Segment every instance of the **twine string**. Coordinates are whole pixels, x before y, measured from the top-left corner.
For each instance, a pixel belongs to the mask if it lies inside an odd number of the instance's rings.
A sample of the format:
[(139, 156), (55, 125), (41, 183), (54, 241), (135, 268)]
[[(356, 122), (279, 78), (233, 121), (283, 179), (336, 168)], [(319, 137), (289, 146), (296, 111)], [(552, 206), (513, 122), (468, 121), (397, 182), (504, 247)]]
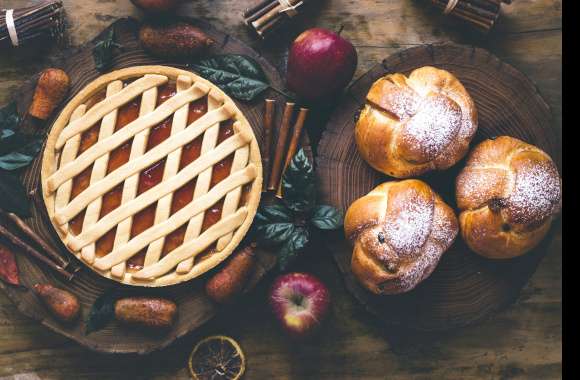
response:
[(6, 23), (10, 39), (13, 46), (16, 47), (19, 45), (19, 41), (17, 33), (13, 15), (14, 9), (10, 9), (6, 11), (5, 19), (6, 17)]
[(289, 17), (293, 17), (297, 15), (299, 13), (295, 10), (304, 3), (302, 2), (304, 1), (300, 1), (295, 4), (291, 4), (291, 0), (278, 0), (279, 4), (283, 7), (279, 12), (280, 13), (286, 13)]
[(446, 15), (450, 14), (458, 4), (459, 0), (448, 0), (448, 2), (443, 12)]

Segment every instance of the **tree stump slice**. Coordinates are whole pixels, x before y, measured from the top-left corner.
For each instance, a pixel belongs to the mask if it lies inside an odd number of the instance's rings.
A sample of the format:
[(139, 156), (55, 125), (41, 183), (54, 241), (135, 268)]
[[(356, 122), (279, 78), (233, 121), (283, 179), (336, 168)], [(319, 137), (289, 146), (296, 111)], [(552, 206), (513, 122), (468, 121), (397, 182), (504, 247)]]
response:
[[(62, 245), (47, 216), (40, 187), (40, 167), (41, 155), (28, 167), (22, 178), (26, 188), (31, 192), (32, 216), (26, 220), (33, 230), (62, 252), (64, 257), (76, 260), (81, 269), (70, 283), (37, 261), (17, 252), (16, 257), (24, 287), (13, 287), (0, 282), (0, 286), (23, 314), (39, 321), (52, 330), (96, 351), (111, 353), (129, 353), (146, 354), (166, 347), (179, 338), (195, 330), (219, 312), (227, 312), (227, 308), (215, 305), (205, 294), (205, 281), (215, 270), (193, 280), (177, 285), (159, 288), (143, 288), (123, 285), (103, 277), (83, 265)], [(96, 298), (111, 287), (118, 287), (121, 293), (155, 295), (172, 299), (178, 304), (178, 315), (176, 323), (169, 331), (159, 334), (128, 328), (113, 320), (102, 330), (86, 335), (84, 322)], [(143, 51), (138, 40), (139, 21), (131, 18), (123, 18), (113, 23), (92, 41), (74, 50), (52, 64), (65, 70), (71, 78), (71, 87), (68, 97), (54, 114), (54, 118), (45, 124), (48, 130), (64, 105), (84, 87), (102, 74), (96, 71), (92, 56), (92, 47), (111, 28), (115, 28), (116, 41), (124, 47), (114, 55), (113, 65), (108, 71), (132, 66), (157, 64), (173, 66), (188, 70), (187, 64), (154, 58)], [(26, 289), (37, 283), (48, 283), (71, 291), (79, 297), (82, 307), (82, 315), (79, 321), (72, 325), (64, 325), (55, 320), (32, 292)], [(255, 51), (240, 41), (198, 19), (183, 18), (202, 29), (217, 42), (207, 55), (231, 53), (241, 54), (251, 57), (261, 65), (271, 84), (277, 88), (284, 88), (283, 82), (277, 70)], [(278, 130), (281, 120), (283, 106), (287, 98), (270, 89), (252, 102), (236, 102), (250, 123), (259, 142), (263, 140), (262, 112), (264, 97), (277, 99), (277, 110), (273, 138), (277, 139)], [(244, 292), (248, 292), (275, 266), (275, 256), (270, 252), (258, 249), (256, 268)], [(31, 101), (37, 76), (25, 83), (14, 96), (21, 114), (25, 114)], [(306, 134), (303, 134), (301, 144), (312, 159), (312, 154)]]
[[(429, 65), (448, 70), (459, 78), (475, 101), (479, 116), (479, 128), (471, 147), (492, 136), (509, 135), (538, 146), (550, 154), (561, 171), (561, 143), (558, 138), (549, 107), (540, 95), (535, 85), (522, 73), (483, 49), (453, 44), (424, 45), (408, 49), (389, 57), (366, 73), (351, 86), (331, 117), (318, 149), (317, 166), (323, 201), (345, 211), (352, 202), (383, 182), (394, 179), (372, 169), (358, 154), (354, 138), (354, 115), (364, 103), (368, 90), (374, 81), (389, 73), (401, 72), (407, 75), (414, 69)], [(392, 296), (376, 296), (360, 286), (350, 270), (352, 248), (342, 233), (335, 239), (328, 239), (328, 245), (343, 276), (348, 289), (365, 308), (387, 324), (423, 331), (442, 331), (479, 322), (515, 301), (521, 289), (527, 282), (546, 252), (553, 235), (553, 229), (537, 248), (521, 257), (504, 261), (488, 260), (470, 251), (459, 235), (451, 248), (445, 253), (433, 274), (412, 291), (405, 294)], [(455, 207), (454, 185), (456, 177), (465, 164), (463, 160), (447, 171), (432, 172), (420, 177), (434, 188), (450, 206)]]

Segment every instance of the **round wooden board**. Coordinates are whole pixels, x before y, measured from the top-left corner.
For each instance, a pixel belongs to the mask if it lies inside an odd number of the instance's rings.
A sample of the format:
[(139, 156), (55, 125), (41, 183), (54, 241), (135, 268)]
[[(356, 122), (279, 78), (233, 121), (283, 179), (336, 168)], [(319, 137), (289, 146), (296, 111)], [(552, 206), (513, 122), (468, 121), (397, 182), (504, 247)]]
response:
[[(543, 100), (534, 84), (520, 72), (483, 49), (452, 44), (438, 45), (423, 45), (405, 50), (388, 58), (361, 77), (351, 86), (331, 117), (318, 149), (317, 166), (323, 200), (344, 210), (356, 199), (366, 194), (378, 184), (393, 179), (371, 169), (358, 154), (354, 139), (354, 115), (365, 100), (367, 92), (374, 81), (388, 73), (400, 72), (408, 75), (414, 69), (428, 65), (448, 70), (459, 78), (475, 101), (479, 115), (479, 128), (472, 146), (486, 138), (502, 135), (510, 135), (538, 146), (551, 155), (561, 169), (561, 150), (548, 105)], [(425, 331), (441, 331), (478, 322), (514, 301), (546, 252), (553, 235), (552, 231), (539, 247), (522, 257), (505, 261), (487, 260), (470, 251), (460, 237), (444, 255), (434, 273), (413, 291), (398, 296), (376, 296), (367, 291), (358, 284), (350, 269), (352, 249), (342, 235), (330, 242), (330, 247), (350, 292), (372, 313), (387, 324)], [(455, 205), (454, 193), (455, 177), (464, 165), (463, 161), (446, 171), (430, 173), (422, 177), (451, 205)]]
[[(116, 282), (102, 277), (79, 263), (82, 269), (70, 284), (52, 271), (26, 256), (17, 254), (17, 259), (23, 286), (29, 287), (36, 283), (51, 283), (58, 287), (67, 288), (79, 297), (82, 307), (82, 320), (72, 325), (64, 325), (55, 320), (41, 304), (36, 296), (26, 289), (8, 286), (0, 282), (0, 286), (23, 314), (38, 320), (51, 329), (93, 350), (110, 353), (135, 353), (144, 354), (166, 347), (180, 337), (196, 329), (221, 310), (205, 296), (204, 286), (207, 275), (179, 285), (145, 290), (137, 287), (121, 286)], [(148, 333), (137, 329), (128, 329), (113, 321), (102, 330), (86, 335), (84, 322), (95, 299), (106, 290), (113, 287), (118, 287), (127, 294), (140, 294), (157, 295), (176, 300), (179, 312), (177, 321), (169, 331), (159, 334)], [(64, 69), (72, 79), (68, 100), (101, 74), (95, 70), (92, 55), (93, 45), (111, 28), (115, 28), (116, 41), (124, 47), (115, 55), (112, 70), (136, 65), (161, 64), (188, 69), (187, 65), (153, 58), (142, 51), (137, 38), (139, 24), (136, 19), (127, 18), (118, 20), (100, 34), (96, 39), (77, 49), (53, 65)], [(41, 195), (39, 182), (40, 172), (40, 155), (23, 175), (23, 182), (29, 191), (35, 191), (32, 217), (25, 221), (38, 233), (69, 257), (73, 258), (61, 244), (47, 217)], [(252, 57), (262, 66), (273, 87), (284, 88), (283, 81), (275, 68), (253, 50), (238, 40), (200, 20), (186, 19), (203, 30), (217, 42), (210, 54), (236, 53)], [(252, 102), (236, 102), (251, 124), (258, 141), (263, 140), (262, 119), (263, 100), (265, 96), (277, 99), (277, 119), (274, 125), (279, 128), (283, 106), (286, 99), (273, 90), (268, 90)], [(246, 292), (252, 289), (256, 284), (275, 264), (275, 258), (271, 253), (259, 250), (256, 269), (247, 287)], [(32, 78), (14, 95), (20, 111), (24, 112), (30, 103), (37, 78)], [(310, 156), (312, 154), (305, 134), (303, 134), (302, 145)], [(277, 139), (277, 129), (272, 138)], [(59, 109), (54, 114), (58, 116)]]

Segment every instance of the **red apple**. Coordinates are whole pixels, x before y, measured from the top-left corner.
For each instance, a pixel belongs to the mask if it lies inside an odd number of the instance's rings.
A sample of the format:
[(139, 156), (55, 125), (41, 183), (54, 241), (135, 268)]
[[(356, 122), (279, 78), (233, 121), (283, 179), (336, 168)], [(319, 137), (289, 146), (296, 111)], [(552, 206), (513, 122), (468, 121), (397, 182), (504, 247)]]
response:
[(285, 330), (292, 336), (296, 338), (305, 338), (315, 331), (328, 312), (330, 301), (330, 293), (327, 287), (319, 279), (312, 275), (304, 273), (289, 273), (276, 278), (272, 286), (270, 293), (270, 306), (274, 314)]
[(305, 31), (296, 38), (290, 48), (287, 67), (287, 85), (289, 89), (305, 100), (313, 102), (336, 96), (346, 87), (353, 77), (357, 64), (357, 54), (355, 48), (349, 41), (332, 31), (320, 28), (314, 28)]

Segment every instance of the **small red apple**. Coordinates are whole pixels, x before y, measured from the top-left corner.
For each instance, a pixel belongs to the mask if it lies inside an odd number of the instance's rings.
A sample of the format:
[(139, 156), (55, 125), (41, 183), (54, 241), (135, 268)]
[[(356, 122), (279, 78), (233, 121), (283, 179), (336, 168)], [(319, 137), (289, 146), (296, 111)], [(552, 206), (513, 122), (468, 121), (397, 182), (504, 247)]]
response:
[(349, 41), (332, 31), (320, 28), (314, 28), (305, 31), (296, 38), (290, 48), (287, 66), (287, 85), (289, 89), (306, 101), (315, 102), (335, 97), (346, 87), (353, 77), (357, 64), (357, 53), (354, 47)]
[(271, 288), (270, 295), (270, 306), (274, 314), (284, 329), (288, 332), (290, 336), (297, 338), (305, 338), (315, 331), (327, 314), (330, 304), (330, 293), (326, 285), (314, 276), (306, 273), (289, 273), (276, 278)]

